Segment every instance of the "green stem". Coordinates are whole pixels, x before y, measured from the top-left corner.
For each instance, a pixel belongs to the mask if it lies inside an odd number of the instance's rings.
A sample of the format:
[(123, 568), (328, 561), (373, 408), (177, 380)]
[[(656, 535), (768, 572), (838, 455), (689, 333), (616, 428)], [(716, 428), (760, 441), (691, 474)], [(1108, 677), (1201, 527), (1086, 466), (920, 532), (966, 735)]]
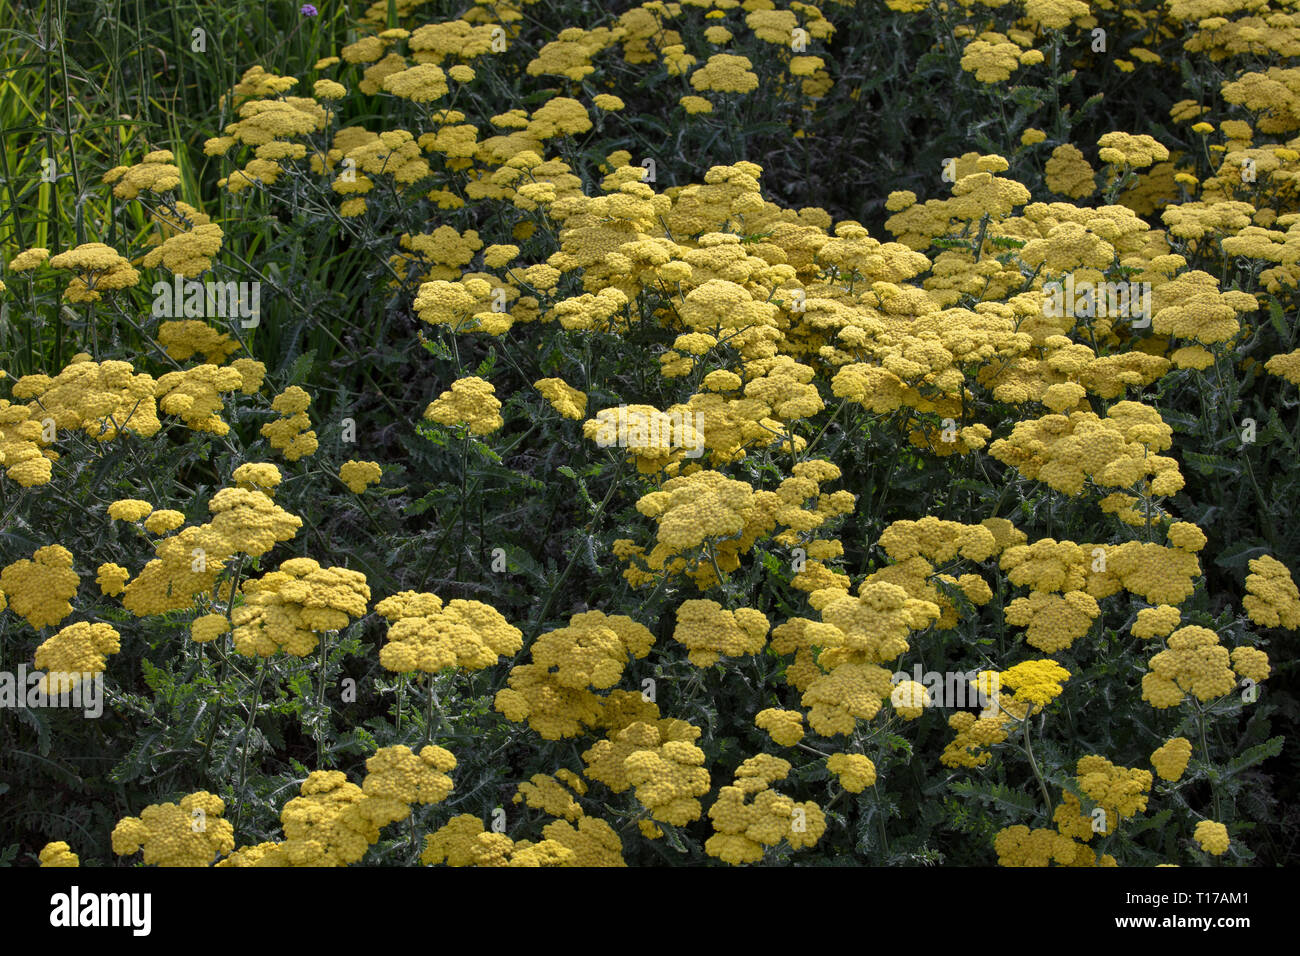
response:
[(1047, 819), (1050, 821), (1053, 815), (1053, 806), (1044, 780), (1033, 752), (1030, 729), (1030, 720), (1032, 713), (1026, 715), (1022, 727), (1022, 733), (1024, 744), (1024, 750), (1028, 759), (1033, 773), (1038, 784), (1045, 803)]
[(323, 764), (325, 736), (324, 723), (325, 706), (324, 702), (326, 671), (328, 662), (327, 641), (329, 632), (325, 632), (320, 635), (319, 646), (320, 650), (318, 672), (318, 684), (316, 706), (316, 715), (317, 725), (315, 729), (315, 734), (317, 745), (317, 769), (321, 769)]
[(260, 665), (258, 681), (250, 705), (248, 719), (245, 726), (242, 741), (242, 749), (238, 785), (235, 792), (236, 806), (233, 823), (234, 828), (237, 832), (246, 801), (243, 794), (246, 781), (246, 776), (250, 738), (257, 711), (260, 705), (262, 690), (268, 668), (268, 658), (263, 658)]
[[(1198, 704), (1193, 704), (1196, 712), (1202, 752), (1202, 756), (1208, 767), (1210, 762), (1210, 752), (1208, 747), (1206, 731), (1206, 723), (1203, 711)], [(1218, 789), (1211, 777), (1210, 782), (1214, 812), (1214, 818), (1216, 822), (1222, 822), (1220, 799)]]
[(425, 717), (425, 726), (422, 746), (430, 744), (432, 737), (432, 725), (434, 706), (435, 702), (434, 695), (434, 674), (425, 674), (425, 679), (427, 694)]

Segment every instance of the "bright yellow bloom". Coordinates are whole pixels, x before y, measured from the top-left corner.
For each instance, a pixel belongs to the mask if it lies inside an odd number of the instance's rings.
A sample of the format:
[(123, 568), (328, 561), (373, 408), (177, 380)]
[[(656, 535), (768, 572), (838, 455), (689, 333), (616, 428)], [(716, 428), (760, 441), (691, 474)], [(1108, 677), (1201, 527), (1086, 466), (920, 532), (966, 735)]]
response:
[(470, 376), (454, 381), (450, 390), (442, 392), (438, 399), (428, 405), (424, 414), (425, 418), (447, 426), (467, 425), (473, 435), (488, 435), (503, 426), (504, 422), (499, 413), (501, 405), (490, 382), (475, 376)]
[(1168, 781), (1176, 781), (1181, 778), (1187, 767), (1192, 751), (1192, 744), (1187, 738), (1177, 737), (1166, 742), (1152, 754), (1151, 761), (1161, 779)]
[(501, 657), (517, 653), (522, 646), (522, 632), (508, 623), (494, 608), (480, 602), (457, 599), (445, 603), (434, 594), (404, 591), (379, 601), (374, 610), (389, 621), (388, 642), (380, 651), (380, 663), (388, 670), (404, 673), (418, 670), (427, 673), (436, 673), (448, 667), (476, 670), (495, 665)]
[(755, 725), (759, 728), (767, 731), (773, 741), (782, 746), (792, 746), (800, 741), (804, 735), (802, 712), (769, 708), (761, 711), (755, 716)]
[(876, 785), (876, 771), (873, 763), (861, 754), (836, 753), (827, 758), (827, 769), (838, 776), (841, 787), (851, 793), (860, 793), (867, 787)]
[(380, 482), (382, 475), (382, 470), (378, 463), (371, 461), (363, 461), (349, 460), (339, 467), (338, 477), (355, 494), (362, 494), (368, 486)]
[(586, 412), (587, 400), (586, 394), (570, 386), (560, 378), (545, 378), (534, 382), (533, 386), (542, 394), (557, 412), (566, 418), (577, 420), (582, 419)]
[(31, 559), (21, 559), (5, 567), (0, 574), (0, 591), (7, 595), (9, 607), (15, 613), (23, 617), (35, 629), (56, 625), (72, 613), (71, 598), (76, 594), (79, 584), (79, 576), (73, 569), (73, 556), (66, 548), (56, 544), (43, 547), (35, 551)]
[(143, 848), (145, 864), (166, 867), (205, 867), (211, 865), (215, 857), (234, 848), (233, 829), (230, 823), (222, 818), (225, 806), (221, 799), (205, 791), (199, 791), (182, 798), (178, 804), (158, 804), (145, 807), (139, 817), (127, 816), (117, 824), (112, 833), (113, 852), (121, 856), (131, 856)]
[(41, 851), (39, 855), (40, 867), (80, 867), (79, 858), (65, 841), (49, 842)]
[(1194, 833), (1194, 838), (1204, 851), (1216, 856), (1224, 855), (1230, 844), (1229, 835), (1224, 824), (1208, 820), (1202, 820), (1197, 823)]

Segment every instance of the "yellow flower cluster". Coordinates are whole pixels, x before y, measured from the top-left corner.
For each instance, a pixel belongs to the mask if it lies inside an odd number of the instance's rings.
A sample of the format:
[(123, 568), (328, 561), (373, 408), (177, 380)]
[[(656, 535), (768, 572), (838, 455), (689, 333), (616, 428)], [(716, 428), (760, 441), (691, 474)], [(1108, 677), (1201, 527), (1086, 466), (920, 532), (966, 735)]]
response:
[[(545, 838), (537, 843), (527, 840), (515, 841), (504, 833), (485, 832), (480, 818), (461, 813), (427, 837), (420, 861), (426, 865), (505, 867), (523, 867), (605, 865), (620, 865), (608, 862), (608, 854), (615, 853), (621, 864), (621, 846), (615, 833), (604, 821), (593, 818), (583, 818), (577, 831), (563, 821), (555, 821), (544, 829)], [(610, 838), (619, 849), (610, 849)]]
[(1224, 824), (1209, 820), (1202, 820), (1197, 823), (1193, 836), (1203, 851), (1216, 856), (1224, 855), (1230, 844), (1229, 835)]
[(1185, 484), (1174, 459), (1156, 454), (1171, 447), (1172, 431), (1153, 407), (1123, 400), (1112, 405), (1104, 419), (1091, 412), (1073, 412), (1068, 415), (1051, 414), (1035, 420), (1016, 422), (1009, 437), (994, 441), (988, 450), (993, 457), (1016, 468), (1025, 477), (1039, 480), (1070, 496), (1081, 494), (1086, 480), (1101, 488), (1130, 488), (1142, 482), (1155, 495), (1172, 496)]
[(974, 74), (978, 82), (991, 84), (1005, 81), (1023, 65), (1034, 65), (1043, 61), (1043, 54), (1035, 49), (1024, 50), (1005, 35), (994, 31), (986, 31), (966, 45), (961, 61), (961, 69)]
[(260, 431), (269, 440), (272, 447), (281, 450), (287, 460), (292, 461), (314, 454), (318, 447), (317, 435), (311, 428), (311, 422), (306, 410), (311, 400), (310, 395), (298, 386), (290, 386), (273, 400), (272, 408), (282, 416), (276, 421), (265, 423)]
[(646, 656), (654, 642), (654, 636), (649, 629), (628, 617), (619, 615), (607, 616), (598, 610), (573, 614), (568, 625), (539, 636), (529, 649), (533, 664), (562, 687), (606, 689), (617, 683), (622, 676), (629, 659), (640, 659)]
[(129, 816), (118, 822), (112, 833), (112, 846), (114, 853), (120, 856), (131, 856), (143, 849), (143, 863), (165, 867), (205, 867), (211, 865), (215, 857), (234, 849), (233, 827), (221, 817), (226, 807), (221, 799), (206, 791), (199, 791), (185, 796), (177, 803), (156, 804), (145, 807), (139, 817)]
[(788, 761), (766, 754), (760, 754), (746, 760), (737, 768), (733, 785), (721, 787), (717, 799), (709, 811), (715, 833), (705, 841), (705, 853), (733, 865), (761, 861), (765, 847), (775, 846), (784, 839), (795, 849), (814, 846), (826, 830), (826, 817), (814, 801), (799, 803), (769, 788), (772, 783), (786, 778), (792, 766)]
[(1117, 165), (1126, 165), (1132, 168), (1145, 168), (1157, 162), (1169, 159), (1169, 152), (1163, 145), (1147, 134), (1138, 135), (1117, 131), (1104, 134), (1098, 141), (1099, 151), (1098, 155), (1102, 162)]
[[(873, 719), (886, 699), (892, 699), (891, 673), (879, 664), (893, 660), (908, 651), (908, 633), (923, 629), (939, 617), (939, 607), (932, 602), (911, 598), (902, 587), (883, 581), (864, 581), (855, 597), (836, 587), (813, 592), (810, 600), (821, 613), (821, 622), (794, 617), (773, 630), (771, 646), (780, 654), (795, 653), (795, 663), (787, 668), (786, 681), (802, 690), (802, 705), (807, 708), (810, 728), (824, 736), (852, 733), (858, 719)], [(813, 647), (823, 648), (814, 660)]]
[[(638, 694), (616, 691), (604, 699), (603, 712), (590, 718), (590, 725), (604, 724), (609, 734), (582, 754), (588, 778), (603, 783), (617, 794), (636, 786), (638, 799), (651, 810), (655, 819), (681, 826), (700, 816), (701, 808), (696, 798), (709, 791), (709, 777), (702, 752), (693, 743), (700, 735), (700, 729), (684, 721), (658, 718), (658, 708)], [(638, 753), (646, 754), (645, 759), (631, 762)]]
[(1177, 737), (1169, 740), (1151, 754), (1151, 762), (1161, 779), (1172, 782), (1181, 778), (1187, 767), (1192, 751), (1191, 741), (1183, 737)]
[(156, 381), (148, 374), (136, 374), (129, 363), (121, 361), (92, 362), (87, 354), (80, 353), (54, 378), (44, 375), (25, 375), (14, 383), (12, 393), (15, 399), (32, 399), (28, 406), (33, 420), (52, 419), (57, 429), (81, 429), (89, 436), (101, 441), (111, 440), (127, 429), (144, 438), (152, 437), (161, 429), (155, 402)]
[(280, 815), (285, 839), (258, 865), (271, 865), (275, 861), (297, 867), (326, 867), (343, 866), (360, 861), (371, 845), (379, 841), (380, 827), (391, 820), (392, 806), (387, 798), (371, 800), (361, 787), (348, 781), (341, 771), (317, 771), (311, 773), (301, 786), (299, 796), (287, 802)]
[(172, 152), (167, 150), (155, 150), (144, 155), (139, 163), (131, 166), (116, 166), (104, 173), (101, 179), (103, 183), (114, 184), (113, 195), (122, 199), (136, 199), (142, 190), (157, 194), (171, 191), (181, 183), (180, 169), (173, 163), (175, 158)]
[(801, 740), (804, 734), (802, 713), (797, 711), (768, 708), (759, 712), (755, 717), (755, 726), (766, 731), (776, 743), (782, 746), (793, 746)]
[(152, 268), (161, 265), (176, 275), (193, 278), (212, 268), (212, 258), (220, 251), (224, 235), (219, 225), (208, 222), (193, 225), (190, 229), (169, 235), (147, 253), (141, 262), (144, 266)]
[(129, 261), (106, 244), (89, 241), (50, 258), (47, 263), (51, 268), (75, 272), (62, 297), (69, 302), (96, 302), (102, 298), (101, 292), (118, 290), (138, 285), (140, 273), (131, 266)]
[(363, 461), (349, 460), (339, 467), (338, 477), (354, 494), (362, 494), (368, 486), (379, 482), (382, 477), (382, 470), (379, 464), (372, 461)]
[(729, 612), (712, 600), (694, 599), (683, 602), (677, 609), (674, 639), (688, 648), (688, 660), (697, 667), (708, 667), (716, 663), (721, 656), (736, 657), (762, 652), (770, 626), (765, 614), (745, 607)]
[(310, 558), (293, 558), (283, 562), (279, 569), (244, 583), (245, 603), (235, 608), (231, 618), (234, 648), (245, 656), (269, 657), (280, 650), (299, 657), (309, 654), (318, 646), (318, 632), (337, 631), (347, 627), (350, 620), (364, 617), (371, 594), (363, 573), (339, 567), (324, 568)]
[(453, 782), (448, 774), (456, 765), (456, 759), (448, 750), (427, 744), (417, 754), (409, 747), (396, 745), (380, 749), (366, 761), (367, 772), (361, 788), (369, 801), (371, 819), (380, 824), (402, 820), (409, 815), (411, 805), (439, 803), (453, 790)]
[(1045, 165), (1045, 180), (1049, 189), (1056, 193), (1075, 199), (1087, 198), (1096, 192), (1096, 173), (1078, 148), (1070, 144), (1061, 144), (1055, 148)]
[(187, 360), (197, 353), (202, 353), (206, 364), (217, 366), (224, 364), (232, 354), (240, 349), (241, 345), (226, 333), (215, 330), (205, 322), (198, 320), (163, 321), (158, 328), (157, 341), (165, 348), (169, 356), (179, 361)]
[(505, 424), (499, 413), (501, 405), (490, 382), (475, 376), (457, 379), (449, 390), (442, 392), (438, 399), (428, 405), (424, 413), (424, 418), (449, 426), (467, 425), (470, 433), (476, 435), (487, 435), (499, 429)]
[[(624, 558), (641, 557), (652, 572), (666, 569), (669, 574), (691, 573), (701, 591), (718, 583), (718, 572), (732, 572), (740, 567), (740, 555), (748, 553), (758, 539), (781, 524), (788, 528), (774, 537), (778, 543), (790, 546), (799, 544), (799, 532), (812, 531), (831, 518), (853, 511), (854, 496), (844, 491), (827, 494), (820, 491), (820, 483), (840, 477), (839, 469), (830, 463), (818, 460), (798, 463), (791, 478), (784, 479), (775, 491), (755, 491), (748, 483), (731, 479), (716, 471), (697, 471), (671, 478), (638, 501), (636, 510), (655, 519), (658, 525), (656, 545), (648, 555), (629, 541), (615, 542), (615, 555)], [(636, 586), (655, 576), (632, 566), (625, 571), (625, 577)], [(703, 546), (708, 561), (691, 561), (688, 556)]]
[(1144, 608), (1138, 611), (1135, 622), (1131, 629), (1133, 636), (1146, 639), (1157, 637), (1167, 637), (1177, 627), (1181, 620), (1181, 613), (1178, 608), (1170, 605), (1160, 605), (1156, 607)]
[[(513, 799), (514, 804), (525, 803), (530, 807), (572, 822), (581, 818), (584, 812), (573, 796), (575, 792), (580, 795), (586, 792), (586, 785), (578, 775), (562, 768), (554, 776), (545, 774), (534, 774), (530, 780), (520, 784)], [(574, 790), (567, 789), (565, 783)]]
[(65, 841), (54, 841), (46, 844), (39, 854), (39, 867), (79, 867), (80, 863), (78, 856), (72, 852), (70, 847)]
[(187, 369), (166, 373), (156, 382), (155, 391), (159, 408), (163, 413), (179, 416), (190, 430), (221, 435), (229, 433), (229, 426), (218, 414), (223, 408), (222, 394), (242, 389), (244, 382), (243, 377), (237, 368), (204, 364)]
[(1272, 374), (1283, 378), (1294, 385), (1300, 385), (1300, 348), (1290, 353), (1280, 354), (1272, 357), (1264, 363), (1264, 367)]
[(890, 698), (891, 705), (895, 711), (902, 719), (910, 721), (922, 716), (925, 709), (933, 704), (929, 691), (924, 685), (915, 681), (905, 680), (894, 685)]
[(125, 585), (130, 576), (129, 570), (115, 563), (107, 562), (100, 565), (97, 569), (96, 583), (100, 586), (102, 593), (107, 596), (116, 596), (122, 593)]
[(1246, 579), (1247, 594), (1243, 599), (1242, 603), (1251, 620), (1262, 627), (1279, 627), (1291, 630), (1300, 629), (1300, 593), (1288, 569), (1273, 557), (1266, 555), (1249, 561), (1249, 573)]
[(198, 616), (191, 624), (191, 639), (196, 643), (206, 643), (211, 641), (230, 630), (231, 625), (226, 616), (214, 613)]
[(1026, 628), (1026, 643), (1047, 653), (1054, 653), (1067, 649), (1079, 638), (1087, 634), (1101, 610), (1095, 598), (1083, 591), (1073, 590), (1060, 595), (1038, 590), (1033, 590), (1028, 597), (1019, 597), (1010, 602), (1004, 609), (1004, 619), (1010, 624)]
[(437, 803), (445, 799), (454, 787), (448, 774), (456, 767), (455, 756), (441, 747), (426, 745), (417, 753), (402, 744), (377, 750), (366, 762), (367, 773), (360, 787), (350, 782), (341, 771), (313, 771), (301, 785), (299, 796), (287, 802), (280, 815), (285, 839), (238, 849), (215, 865), (219, 867), (271, 866), (318, 867), (345, 866), (360, 861), (380, 837), (380, 828), (409, 816), (411, 805)]
[(27, 620), (28, 624), (35, 629), (56, 625), (72, 613), (71, 598), (76, 594), (80, 581), (79, 575), (73, 569), (73, 557), (70, 551), (57, 543), (37, 549), (30, 559), (21, 559), (5, 567), (0, 573), (0, 593), (7, 595), (9, 609)]
[(859, 793), (876, 783), (876, 769), (870, 759), (860, 754), (836, 753), (827, 758), (826, 765), (828, 770), (839, 778), (840, 785), (849, 793)]
[(1071, 676), (1069, 671), (1056, 662), (1049, 659), (1023, 661), (1002, 672), (984, 671), (979, 675), (979, 679), (991, 685), (991, 696), (996, 696), (1000, 701), (1003, 687), (1012, 690), (1016, 702), (1028, 702), (1033, 704), (1032, 713), (1036, 713), (1063, 693), (1063, 685)]
[(483, 669), (498, 663), (500, 657), (517, 653), (522, 648), (522, 632), (513, 626), (494, 608), (480, 602), (455, 599), (445, 603), (435, 594), (404, 591), (379, 601), (374, 609), (389, 622), (387, 643), (380, 651), (380, 662), (386, 669), (401, 673), (416, 671), (435, 673), (451, 666), (467, 671)]
[(0, 465), (4, 466), (7, 477), (25, 488), (49, 483), (52, 476), (52, 452), (44, 453), (40, 444), (45, 430), (41, 420), (33, 417), (31, 409), (22, 405), (15, 405), (4, 399), (0, 399)]
[(948, 724), (956, 733), (954, 737), (946, 746), (940, 758), (940, 763), (945, 766), (975, 768), (985, 765), (993, 758), (988, 748), (1005, 741), (1008, 735), (1007, 726), (1013, 719), (1007, 711), (1015, 710), (1014, 702), (999, 699), (1000, 708), (997, 712), (978, 716), (968, 711), (960, 711), (949, 717)]
[(161, 509), (152, 512), (144, 521), (145, 529), (150, 533), (159, 535), (168, 533), (178, 528), (184, 524), (185, 518), (183, 513), (172, 509)]
[(753, 64), (747, 57), (721, 53), (710, 56), (707, 62), (692, 73), (690, 77), (691, 86), (699, 92), (711, 91), (725, 93), (748, 93), (758, 88), (759, 77), (751, 71)]
[[(1079, 803), (1071, 794), (1066, 793), (1066, 803), (1059, 807), (1054, 818), (1060, 829), (1034, 828), (1018, 825), (1002, 829), (995, 835), (994, 845), (1000, 867), (1046, 867), (1053, 864), (1074, 867), (1115, 867), (1117, 863), (1114, 857), (1106, 853), (1100, 857), (1085, 844), (1092, 834), (1089, 818), (1078, 816)], [(1076, 817), (1076, 825), (1071, 827), (1063, 822), (1062, 810)], [(1083, 839), (1084, 843), (1076, 842), (1075, 837)]]
[(1167, 639), (1167, 649), (1156, 654), (1149, 661), (1150, 670), (1142, 677), (1142, 699), (1161, 709), (1179, 705), (1188, 693), (1205, 702), (1232, 692), (1236, 685), (1236, 676), (1230, 665), (1229, 650), (1220, 645), (1217, 633), (1207, 628), (1193, 625), (1179, 628)]
[(60, 694), (69, 691), (89, 675), (102, 673), (106, 667), (106, 656), (120, 651), (120, 634), (107, 623), (76, 622), (62, 629), (44, 642), (36, 649), (34, 661), (36, 666), (45, 670), (41, 685), (47, 693)]
[(256, 490), (269, 497), (273, 496), (275, 490), (282, 481), (282, 476), (278, 467), (271, 463), (247, 462), (238, 466), (232, 473), (232, 477), (238, 488), (251, 491)]
[(1113, 831), (1118, 820), (1125, 819), (1145, 810), (1153, 779), (1150, 771), (1118, 767), (1100, 755), (1089, 755), (1079, 759), (1076, 766), (1076, 780), (1083, 794), (1105, 811), (1104, 827), (1097, 831), (1105, 835)]
[(544, 378), (533, 383), (534, 387), (543, 395), (555, 410), (565, 418), (580, 420), (585, 415), (587, 403), (587, 395), (569, 385), (560, 378)]
[(1023, 825), (1016, 825), (999, 830), (994, 839), (994, 847), (998, 856), (998, 865), (1006, 867), (1045, 867), (1054, 862), (1060, 865), (1069, 865), (1075, 860), (1078, 846), (1072, 839), (1050, 828), (1030, 828)]
[(128, 522), (138, 522), (149, 516), (154, 509), (150, 502), (140, 499), (118, 499), (109, 504), (107, 511), (110, 519)]
[(708, 792), (710, 784), (704, 753), (691, 742), (699, 736), (700, 730), (686, 723), (678, 733), (665, 736), (657, 725), (639, 721), (623, 729), (612, 740), (602, 740), (582, 756), (591, 765), (587, 774), (601, 780), (617, 793), (620, 788), (596, 773), (607, 751), (622, 743), (632, 749), (623, 760), (619, 772), (622, 780), (634, 787), (636, 797), (657, 821), (682, 826), (700, 817), (702, 809), (697, 798)]
[(302, 525), (301, 519), (281, 509), (261, 491), (241, 488), (226, 488), (218, 492), (208, 504), (214, 519), (206, 524), (182, 529), (179, 533), (157, 541), (154, 546), (156, 557), (126, 586), (122, 599), (125, 608), (138, 616), (190, 608), (194, 594), (211, 591), (227, 559), (239, 552), (255, 557), (265, 554), (277, 543), (291, 539)]

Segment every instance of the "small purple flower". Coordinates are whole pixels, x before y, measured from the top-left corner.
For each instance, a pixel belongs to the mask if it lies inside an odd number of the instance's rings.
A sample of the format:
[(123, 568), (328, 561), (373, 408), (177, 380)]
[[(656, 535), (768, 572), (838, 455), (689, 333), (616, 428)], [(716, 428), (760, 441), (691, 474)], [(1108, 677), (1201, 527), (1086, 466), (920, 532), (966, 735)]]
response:
[(310, 4), (304, 4), (300, 9), (300, 14), (304, 16), (311, 17), (317, 16), (318, 12), (316, 7)]

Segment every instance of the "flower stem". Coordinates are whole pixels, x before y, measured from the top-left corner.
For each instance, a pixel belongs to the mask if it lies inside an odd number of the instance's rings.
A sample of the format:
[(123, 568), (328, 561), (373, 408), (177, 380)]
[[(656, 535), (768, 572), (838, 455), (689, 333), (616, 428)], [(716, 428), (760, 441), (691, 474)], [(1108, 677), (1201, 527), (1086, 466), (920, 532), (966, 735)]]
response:
[(262, 690), (268, 668), (268, 658), (263, 658), (260, 665), (258, 679), (250, 705), (248, 719), (246, 723), (242, 739), (242, 749), (238, 785), (235, 792), (235, 798), (237, 802), (233, 823), (234, 828), (237, 832), (245, 803), (243, 792), (246, 781), (246, 775), (248, 759), (249, 742), (256, 714), (260, 704)]

